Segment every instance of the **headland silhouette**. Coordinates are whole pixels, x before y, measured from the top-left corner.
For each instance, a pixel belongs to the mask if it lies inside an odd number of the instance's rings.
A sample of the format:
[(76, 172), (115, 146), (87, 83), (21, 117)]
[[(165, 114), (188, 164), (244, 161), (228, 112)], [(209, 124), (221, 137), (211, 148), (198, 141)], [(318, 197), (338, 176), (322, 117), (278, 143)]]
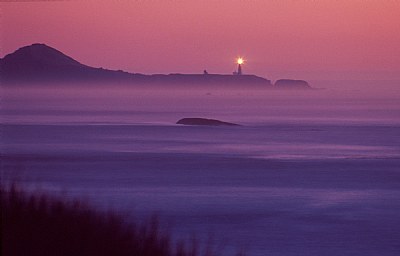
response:
[(1, 81), (3, 85), (24, 83), (81, 82), (89, 83), (92, 82), (109, 82), (135, 84), (145, 84), (198, 85), (232, 85), (249, 87), (253, 86), (271, 89), (307, 89), (311, 88), (307, 82), (302, 80), (293, 80), (287, 79), (279, 80), (273, 85), (269, 79), (249, 74), (242, 74), (241, 70), (234, 75), (228, 74), (213, 74), (206, 72), (199, 74), (183, 74), (179, 73), (163, 74), (152, 74), (148, 75), (139, 73), (131, 73), (120, 70), (110, 70), (102, 68), (97, 68), (85, 65), (68, 56), (56, 49), (43, 44), (36, 43), (31, 45), (20, 48), (14, 52), (7, 55), (0, 60)]

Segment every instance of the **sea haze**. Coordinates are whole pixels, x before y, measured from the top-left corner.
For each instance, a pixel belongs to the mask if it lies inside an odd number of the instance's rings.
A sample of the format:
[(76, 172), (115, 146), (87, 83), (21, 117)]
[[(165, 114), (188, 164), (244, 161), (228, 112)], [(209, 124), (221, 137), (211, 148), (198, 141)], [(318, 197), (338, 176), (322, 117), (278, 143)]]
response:
[[(112, 209), (128, 215), (128, 220), (149, 218), (152, 214), (158, 214), (164, 228), (170, 230), (176, 239), (191, 239), (194, 233), (201, 244), (213, 243), (223, 255), (232, 255), (241, 249), (254, 256), (269, 255), (373, 255), (396, 256), (400, 254), (400, 117), (400, 82), (319, 82), (311, 84), (316, 90), (296, 91), (230, 89), (226, 86), (206, 87), (190, 85), (180, 87), (166, 86), (82, 85), (10, 86), (1, 88), (2, 145), (2, 184), (16, 181), (27, 190), (40, 190), (68, 198), (82, 198), (100, 209)], [(204, 117), (240, 124), (240, 126), (187, 126), (174, 124), (183, 117)]]

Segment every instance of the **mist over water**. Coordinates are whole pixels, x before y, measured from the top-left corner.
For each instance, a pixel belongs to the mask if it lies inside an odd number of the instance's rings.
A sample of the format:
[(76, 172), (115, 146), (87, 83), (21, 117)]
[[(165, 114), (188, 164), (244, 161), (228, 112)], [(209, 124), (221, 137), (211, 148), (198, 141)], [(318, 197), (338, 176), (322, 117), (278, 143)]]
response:
[[(301, 91), (287, 91), (218, 87), (154, 87), (119, 85), (74, 85), (18, 86), (1, 88), (2, 138), (2, 183), (16, 180), (28, 190), (41, 189), (69, 197), (86, 198), (89, 202), (102, 209), (112, 208), (140, 219), (158, 213), (165, 226), (170, 227), (175, 237), (188, 239), (193, 232), (205, 243), (210, 236), (227, 256), (242, 247), (251, 255), (398, 255), (400, 234), (400, 91), (399, 82), (343, 82), (315, 82), (312, 86), (325, 89)], [(176, 121), (185, 117), (203, 117), (241, 124), (237, 127), (208, 127), (175, 125)]]
[(238, 88), (226, 86), (201, 86), (191, 85), (176, 87), (166, 85), (162, 86), (102, 85), (97, 84), (81, 85), (69, 85), (25, 86), (2, 87), (2, 94), (3, 122), (19, 123), (98, 123), (129, 124), (157, 123), (174, 124), (177, 118), (187, 115), (195, 115), (219, 118), (227, 118), (231, 121), (254, 124), (278, 122), (297, 122), (307, 123), (311, 122), (338, 123), (345, 121), (356, 123), (374, 122), (378, 124), (400, 122), (398, 116), (399, 112), (400, 82), (354, 82), (324, 82), (318, 81), (313, 84), (318, 90), (270, 90), (260, 87)]

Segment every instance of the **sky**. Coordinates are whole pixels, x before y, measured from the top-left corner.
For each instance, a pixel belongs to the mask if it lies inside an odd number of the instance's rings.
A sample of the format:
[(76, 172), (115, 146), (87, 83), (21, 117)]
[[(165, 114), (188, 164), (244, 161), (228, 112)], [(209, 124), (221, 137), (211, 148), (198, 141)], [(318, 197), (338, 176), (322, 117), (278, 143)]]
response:
[(400, 79), (400, 1), (396, 0), (244, 0), (203, 0), (175, 0), (123, 1), (101, 0), (97, 1), (4, 1), (0, 2), (0, 57), (12, 52), (20, 47), (34, 43), (44, 43), (57, 49), (83, 63), (91, 66), (146, 74), (159, 73), (202, 73), (205, 68), (210, 73), (231, 73), (236, 69), (235, 58), (241, 55), (246, 61), (243, 66), (243, 73), (254, 74), (274, 80), (280, 78), (291, 78), (315, 80), (380, 79)]

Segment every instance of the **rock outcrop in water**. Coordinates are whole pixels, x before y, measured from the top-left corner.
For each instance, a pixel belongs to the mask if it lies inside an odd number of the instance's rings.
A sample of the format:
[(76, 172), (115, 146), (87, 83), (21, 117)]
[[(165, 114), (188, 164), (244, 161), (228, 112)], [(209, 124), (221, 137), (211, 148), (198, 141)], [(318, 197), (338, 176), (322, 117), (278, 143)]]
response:
[(274, 87), (278, 89), (309, 89), (311, 88), (307, 81), (301, 80), (284, 79), (280, 79), (275, 82)]
[(184, 119), (180, 119), (176, 124), (189, 125), (194, 125), (213, 126), (239, 126), (238, 124), (221, 121), (220, 120), (201, 118), (182, 118)]

